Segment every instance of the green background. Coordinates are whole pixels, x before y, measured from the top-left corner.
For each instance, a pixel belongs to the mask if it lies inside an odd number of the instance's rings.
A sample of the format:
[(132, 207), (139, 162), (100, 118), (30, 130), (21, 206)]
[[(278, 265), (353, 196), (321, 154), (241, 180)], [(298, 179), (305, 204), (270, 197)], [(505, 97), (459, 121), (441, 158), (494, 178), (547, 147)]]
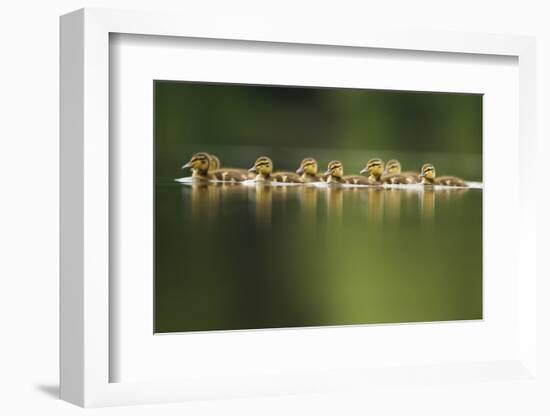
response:
[(399, 158), (405, 170), (419, 170), (422, 163), (433, 162), (439, 175), (450, 174), (461, 176), (470, 181), (482, 181), (482, 95), (210, 84), (157, 81), (155, 85), (155, 332), (172, 332), (467, 319), (482, 318), (482, 194), (481, 190), (423, 192), (402, 190), (273, 188), (234, 186), (183, 186), (172, 179), (190, 174), (179, 169), (197, 150), (217, 154), (225, 166), (249, 168), (258, 156), (269, 155), (278, 169), (295, 171), (304, 156), (316, 157), (323, 171), (330, 159), (342, 160), (346, 174), (357, 174), (370, 157)]

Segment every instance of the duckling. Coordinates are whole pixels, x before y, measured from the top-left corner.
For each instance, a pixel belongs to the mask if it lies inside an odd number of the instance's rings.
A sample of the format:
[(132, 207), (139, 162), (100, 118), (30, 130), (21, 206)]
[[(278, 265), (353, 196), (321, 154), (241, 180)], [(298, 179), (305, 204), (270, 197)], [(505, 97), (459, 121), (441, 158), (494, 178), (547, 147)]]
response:
[(378, 185), (382, 184), (381, 178), (384, 171), (384, 163), (381, 159), (377, 158), (373, 158), (368, 161), (364, 169), (361, 170), (360, 173), (363, 174), (367, 173), (370, 176), (366, 177), (370, 184), (374, 185)]
[(421, 183), (425, 185), (441, 185), (463, 187), (469, 187), (463, 179), (457, 177), (449, 176), (436, 177), (436, 172), (434, 166), (431, 164), (423, 164), (421, 172), (419, 176), (421, 179)]
[(240, 172), (234, 172), (227, 170), (218, 170), (212, 171), (211, 164), (216, 164), (215, 160), (213, 161), (212, 156), (205, 152), (200, 152), (193, 155), (188, 163), (182, 166), (182, 169), (191, 168), (192, 174), (192, 178), (199, 181), (215, 180), (225, 182), (240, 182), (248, 179), (248, 176)]
[(344, 172), (342, 163), (337, 160), (332, 160), (328, 165), (327, 171), (325, 172), (326, 178), (326, 182), (330, 184), (345, 184), (364, 185), (368, 185), (373, 184), (366, 177), (357, 175), (351, 176), (344, 176)]
[[(237, 178), (244, 175), (249, 179), (254, 179), (254, 174), (245, 169), (222, 167), (220, 160), (216, 155), (210, 154), (211, 159), (211, 163), (210, 170), (213, 174), (216, 171), (221, 171), (222, 177), (224, 173), (230, 177), (235, 177)], [(220, 176), (220, 173), (215, 175)]]
[(318, 165), (316, 160), (312, 158), (306, 158), (301, 161), (300, 167), (299, 167), (296, 172), (299, 175), (303, 182), (320, 182), (324, 180), (324, 176), (318, 174)]
[(192, 178), (199, 180), (208, 180), (211, 178), (208, 173), (210, 167), (211, 159), (209, 154), (205, 152), (200, 152), (193, 155), (189, 161), (180, 168), (183, 169), (190, 168), (192, 172)]
[(410, 184), (419, 182), (419, 174), (416, 172), (401, 172), (401, 163), (397, 160), (391, 160), (387, 162), (385, 171), (381, 178), (382, 182), (390, 184)]
[(295, 183), (303, 183), (302, 179), (296, 173), (290, 172), (273, 172), (273, 163), (270, 158), (263, 156), (257, 159), (253, 167), (248, 170), (256, 175), (256, 181), (261, 182)]

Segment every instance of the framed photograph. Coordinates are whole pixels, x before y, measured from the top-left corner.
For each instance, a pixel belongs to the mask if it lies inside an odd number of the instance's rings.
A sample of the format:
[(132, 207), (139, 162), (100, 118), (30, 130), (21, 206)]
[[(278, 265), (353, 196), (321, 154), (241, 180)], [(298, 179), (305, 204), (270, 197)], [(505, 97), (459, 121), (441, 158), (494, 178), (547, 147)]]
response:
[[(158, 334), (224, 330), (308, 327), (482, 319), (482, 95), (465, 93), (429, 93), (341, 88), (207, 83), (157, 80), (154, 84), (155, 179), (154, 198), (154, 332)], [(429, 179), (434, 166), (443, 167), (477, 182), (442, 175)]]
[(211, 25), (191, 17), (154, 13), (85, 9), (61, 17), (61, 398), (84, 407), (277, 394), (369, 389), (383, 395), (416, 384), (429, 391), (437, 383), (466, 383), (477, 388), (498, 389), (503, 383), (536, 383), (535, 220), (527, 211), (531, 184), (520, 165), (534, 158), (534, 39), (525, 37), (472, 34), (381, 33), (374, 30), (351, 36), (328, 31), (303, 33), (297, 28), (243, 26), (237, 35), (231, 23)]

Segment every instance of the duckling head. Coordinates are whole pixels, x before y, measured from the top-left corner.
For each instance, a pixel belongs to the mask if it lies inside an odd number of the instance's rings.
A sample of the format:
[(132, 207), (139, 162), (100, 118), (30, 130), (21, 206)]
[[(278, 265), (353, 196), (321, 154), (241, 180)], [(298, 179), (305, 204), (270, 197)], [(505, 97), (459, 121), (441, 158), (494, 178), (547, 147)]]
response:
[(386, 163), (386, 168), (385, 173), (388, 174), (400, 174), (401, 172), (401, 166), (399, 161), (398, 160), (394, 160), (392, 159)]
[(327, 170), (324, 174), (339, 179), (340, 179), (344, 176), (343, 166), (341, 162), (337, 160), (332, 160), (334, 161), (329, 162)]
[(191, 157), (190, 161), (185, 164), (180, 168), (184, 169), (189, 168), (193, 171), (193, 176), (205, 176), (208, 172), (210, 165), (210, 155), (204, 152), (200, 152), (195, 154)]
[(210, 170), (213, 171), (217, 170), (221, 168), (221, 164), (220, 160), (217, 156), (210, 154)]
[(423, 183), (432, 183), (436, 176), (436, 172), (434, 166), (431, 164), (427, 163), (422, 166), (421, 172), (419, 176), (422, 180)]
[(370, 159), (365, 167), (365, 168), (360, 171), (361, 174), (367, 173), (370, 176), (374, 177), (375, 179), (379, 179), (382, 174), (383, 174), (384, 170), (384, 163), (381, 159), (377, 158), (373, 158), (375, 159)]
[(270, 158), (266, 157), (267, 156), (262, 156), (257, 159), (253, 167), (249, 169), (249, 172), (257, 173), (257, 179), (266, 178), (270, 176), (273, 170), (273, 163)]
[(301, 161), (300, 167), (297, 169), (296, 173), (300, 175), (304, 175), (313, 176), (317, 175), (318, 167), (317, 161), (315, 159), (311, 158), (306, 158)]

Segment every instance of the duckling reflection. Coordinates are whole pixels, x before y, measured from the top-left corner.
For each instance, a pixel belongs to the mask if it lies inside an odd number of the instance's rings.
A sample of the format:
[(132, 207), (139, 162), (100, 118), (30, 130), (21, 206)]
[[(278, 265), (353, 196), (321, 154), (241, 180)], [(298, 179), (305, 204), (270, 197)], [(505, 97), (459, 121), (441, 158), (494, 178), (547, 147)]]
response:
[(210, 220), (218, 216), (220, 203), (221, 186), (216, 184), (200, 183), (194, 183), (189, 187), (183, 188), (183, 192), (191, 192), (191, 213), (193, 218), (198, 221), (205, 219)]
[(436, 191), (432, 188), (429, 187), (424, 189), (420, 196), (421, 216), (423, 220), (433, 220), (435, 215), (436, 197)]
[(340, 187), (329, 187), (325, 190), (326, 192), (326, 201), (327, 213), (329, 218), (342, 218), (343, 210), (343, 206), (344, 190)]
[(274, 188), (265, 185), (260, 183), (250, 190), (249, 196), (254, 199), (255, 209), (255, 215), (256, 223), (260, 225), (270, 225), (272, 221), (273, 190)]
[(317, 200), (319, 189), (315, 187), (305, 187), (302, 189), (300, 189), (299, 199), (303, 210), (307, 218), (311, 218), (315, 217), (317, 210)]
[(406, 194), (399, 189), (387, 189), (384, 193), (384, 205), (386, 209), (387, 216), (389, 220), (394, 222), (399, 221), (401, 214), (401, 206)]
[(456, 188), (442, 189), (437, 191), (438, 200), (447, 205), (450, 204), (454, 200), (462, 198), (468, 191), (468, 188), (457, 187)]
[(384, 196), (385, 190), (378, 188), (366, 188), (367, 194), (367, 218), (368, 222), (377, 224), (381, 224), (383, 220), (384, 214)]

